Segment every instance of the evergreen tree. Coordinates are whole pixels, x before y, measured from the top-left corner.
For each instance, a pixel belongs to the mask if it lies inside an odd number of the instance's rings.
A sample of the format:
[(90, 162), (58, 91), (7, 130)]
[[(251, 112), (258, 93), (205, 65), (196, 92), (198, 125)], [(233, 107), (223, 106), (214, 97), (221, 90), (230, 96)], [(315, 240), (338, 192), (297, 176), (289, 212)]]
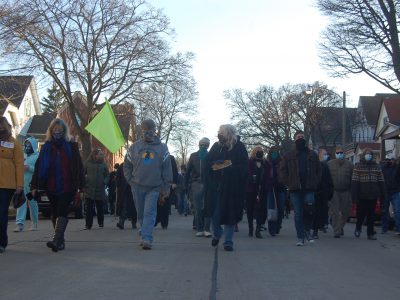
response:
[(48, 89), (47, 88), (48, 96), (43, 98), (41, 102), (41, 103), (43, 110), (44, 113), (58, 113), (64, 103), (64, 99), (62, 93), (55, 83), (53, 83), (52, 87)]

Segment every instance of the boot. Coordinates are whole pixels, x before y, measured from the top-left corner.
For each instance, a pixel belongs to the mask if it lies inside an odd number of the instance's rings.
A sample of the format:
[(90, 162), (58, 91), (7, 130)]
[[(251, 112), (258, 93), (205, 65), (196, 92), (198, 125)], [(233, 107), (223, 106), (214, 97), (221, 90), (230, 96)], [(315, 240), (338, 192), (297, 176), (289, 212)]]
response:
[(58, 250), (62, 250), (65, 248), (64, 233), (66, 229), (68, 221), (69, 220), (65, 217), (58, 217), (56, 221), (55, 230), (54, 236), (52, 241), (47, 242), (47, 247), (51, 248), (53, 252), (57, 252)]
[(259, 225), (257, 225), (256, 228), (255, 233), (255, 237), (261, 239), (263, 238), (261, 234), (261, 229)]

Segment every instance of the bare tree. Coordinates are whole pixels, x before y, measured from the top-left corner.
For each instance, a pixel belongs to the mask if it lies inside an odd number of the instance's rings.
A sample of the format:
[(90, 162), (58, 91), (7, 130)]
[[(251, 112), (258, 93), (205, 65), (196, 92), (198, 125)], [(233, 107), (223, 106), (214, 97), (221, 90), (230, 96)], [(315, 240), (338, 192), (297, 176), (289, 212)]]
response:
[(400, 2), (395, 0), (317, 0), (320, 11), (329, 17), (330, 23), (323, 34), (323, 39), (321, 43), (321, 62), (334, 76), (343, 77), (350, 74), (364, 73), (384, 86), (400, 94), (400, 55), (399, 32), (399, 14)]
[(198, 127), (188, 123), (188, 127), (184, 129), (178, 131), (173, 135), (172, 142), (176, 149), (176, 156), (180, 163), (186, 165), (189, 154), (193, 151), (195, 146), (198, 139), (197, 137)]
[[(229, 103), (232, 109), (232, 119), (236, 122), (240, 133), (246, 143), (250, 146), (260, 144), (266, 146), (276, 145), (281, 146), (284, 150), (288, 150), (291, 137), (296, 130), (304, 130), (308, 139), (310, 134), (317, 125), (318, 115), (318, 107), (331, 106), (336, 106), (340, 100), (334, 92), (326, 88), (326, 86), (317, 82), (312, 85), (285, 85), (276, 90), (270, 86), (262, 86), (254, 92), (247, 92), (237, 89), (225, 92), (225, 98), (229, 100)], [(309, 96), (306, 92), (307, 90), (312, 91)]]
[[(0, 36), (2, 55), (21, 64), (11, 71), (28, 71), (50, 77), (57, 84), (69, 106), (70, 113), (83, 145), (84, 157), (90, 153), (91, 145), (89, 135), (84, 129), (95, 113), (96, 105), (104, 94), (108, 96), (109, 101), (120, 102), (141, 85), (153, 82), (163, 82), (170, 69), (178, 65), (185, 65), (192, 59), (187, 55), (171, 55), (167, 38), (171, 32), (168, 19), (158, 10), (154, 9), (143, 0), (21, 0), (17, 1), (0, 1)], [(75, 89), (82, 90), (88, 104), (83, 114), (75, 108), (72, 96)]]

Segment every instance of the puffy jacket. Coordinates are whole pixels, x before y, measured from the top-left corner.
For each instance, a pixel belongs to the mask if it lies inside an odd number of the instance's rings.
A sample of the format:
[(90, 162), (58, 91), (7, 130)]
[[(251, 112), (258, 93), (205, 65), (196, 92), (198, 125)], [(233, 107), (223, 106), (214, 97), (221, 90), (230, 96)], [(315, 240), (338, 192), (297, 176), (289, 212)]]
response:
[(23, 153), (21, 145), (15, 138), (11, 137), (8, 141), (0, 141), (0, 188), (9, 189), (15, 189), (18, 187), (24, 187), (24, 164)]
[(106, 197), (105, 189), (109, 179), (109, 172), (108, 168), (104, 162), (100, 162), (91, 160), (88, 160), (85, 165), (86, 184), (85, 197), (93, 200), (104, 201)]

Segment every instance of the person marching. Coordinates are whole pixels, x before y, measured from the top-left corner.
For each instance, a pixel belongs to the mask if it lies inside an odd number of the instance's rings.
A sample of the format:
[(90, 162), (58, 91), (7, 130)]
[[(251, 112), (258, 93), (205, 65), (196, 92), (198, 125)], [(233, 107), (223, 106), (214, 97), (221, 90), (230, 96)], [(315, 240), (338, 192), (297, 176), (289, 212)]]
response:
[(126, 218), (131, 219), (131, 225), (133, 230), (137, 228), (136, 222), (137, 224), (137, 213), (133, 198), (131, 187), (130, 187), (125, 178), (123, 171), (123, 162), (117, 167), (116, 176), (116, 195), (117, 193), (116, 201), (117, 205), (116, 206), (116, 214), (120, 217), (116, 225), (121, 230), (125, 228), (124, 225)]
[(22, 193), (24, 184), (24, 170), (23, 155), (20, 143), (12, 135), (12, 128), (5, 117), (0, 116), (0, 169), (2, 173), (0, 177), (0, 253), (4, 253), (8, 243), (8, 237), (7, 233), (8, 221), (8, 211), (11, 200), (14, 193)]
[(56, 118), (50, 124), (46, 134), (46, 140), (40, 151), (39, 156), (36, 162), (31, 184), (31, 191), (33, 198), (38, 193), (45, 192), (49, 198), (51, 207), (53, 223), (55, 229), (53, 239), (47, 242), (47, 246), (55, 252), (65, 249), (65, 240), (64, 235), (68, 222), (68, 214), (70, 205), (73, 201), (78, 190), (82, 191), (85, 183), (82, 160), (79, 151), (78, 143), (71, 141), (69, 133), (69, 129), (65, 122), (61, 119)]
[[(24, 191), (25, 195), (29, 195), (30, 188), (30, 184), (32, 177), (34, 169), (35, 164), (39, 154), (38, 151), (38, 142), (34, 137), (30, 137), (25, 140), (24, 145), (24, 152), (25, 156), (24, 165)], [(19, 232), (23, 231), (26, 219), (28, 202), (29, 200), (29, 208), (31, 224), (30, 230), (35, 232), (38, 228), (39, 213), (37, 201), (33, 198), (27, 200), (22, 206), (17, 209), (16, 220), (16, 227), (13, 232)]]
[(104, 161), (104, 152), (100, 149), (94, 149), (90, 155), (89, 158), (85, 164), (86, 185), (85, 196), (86, 213), (85, 224), (85, 229), (91, 230), (93, 223), (94, 206), (96, 206), (97, 218), (99, 228), (104, 228), (104, 203), (106, 199), (105, 187), (109, 179), (109, 173), (108, 168)]
[(140, 244), (144, 250), (148, 250), (152, 249), (153, 237), (153, 230), (156, 219), (159, 197), (164, 198), (168, 197), (172, 181), (172, 168), (168, 148), (156, 135), (156, 125), (154, 121), (150, 119), (145, 119), (141, 125), (141, 138), (130, 147), (125, 157), (123, 167), (125, 177), (127, 181), (131, 186), (134, 200), (137, 211), (138, 221), (141, 227), (139, 232), (142, 240)]
[(345, 159), (343, 148), (338, 146), (335, 153), (336, 158), (328, 162), (328, 166), (332, 180), (334, 190), (329, 207), (329, 213), (332, 219), (333, 234), (335, 238), (340, 238), (344, 233), (344, 227), (351, 213), (352, 202), (351, 195), (351, 188), (353, 169), (353, 165), (350, 161)]

